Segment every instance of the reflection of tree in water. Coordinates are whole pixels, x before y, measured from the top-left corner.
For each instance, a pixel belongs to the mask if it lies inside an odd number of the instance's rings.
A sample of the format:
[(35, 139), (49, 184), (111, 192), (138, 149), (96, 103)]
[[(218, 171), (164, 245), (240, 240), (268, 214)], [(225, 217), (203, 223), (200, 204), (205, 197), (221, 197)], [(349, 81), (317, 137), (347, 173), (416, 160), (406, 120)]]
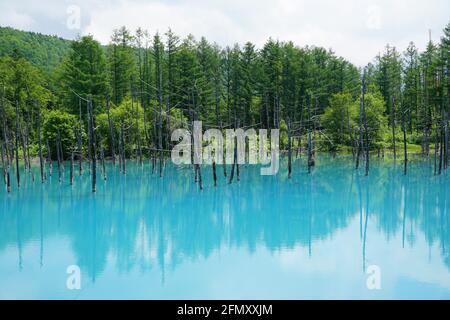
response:
[(144, 271), (157, 266), (164, 273), (165, 268), (174, 268), (183, 260), (205, 258), (221, 248), (245, 248), (253, 253), (261, 245), (272, 251), (302, 245), (314, 256), (314, 242), (333, 237), (337, 230), (346, 228), (353, 219), (359, 219), (362, 242), (367, 224), (375, 221), (377, 228), (383, 232), (388, 240), (400, 234), (404, 246), (414, 246), (414, 238), (423, 233), (428, 244), (439, 243), (445, 263), (450, 267), (449, 247), (450, 243), (447, 191), (445, 185), (449, 177), (430, 175), (429, 168), (421, 163), (412, 163), (408, 176), (403, 176), (401, 170), (387, 163), (374, 161), (368, 179), (357, 173), (348, 159), (336, 158), (331, 161), (324, 157), (313, 173), (308, 176), (304, 163), (295, 162), (293, 179), (288, 179), (282, 167), (277, 177), (261, 177), (257, 167), (248, 166), (241, 171), (241, 182), (228, 185), (222, 177), (217, 188), (212, 187), (210, 168), (204, 167), (204, 189), (201, 193), (193, 182), (191, 169), (168, 167), (164, 178), (149, 175), (149, 169), (130, 165), (126, 176), (111, 172), (105, 185), (100, 184), (96, 196), (89, 193), (89, 179), (79, 178), (73, 187), (55, 182), (45, 186), (30, 184), (27, 191), (3, 197), (0, 217), (0, 251), (11, 245), (17, 246), (21, 260), (23, 247), (31, 240), (38, 241), (41, 248), (42, 263), (45, 267), (45, 239), (53, 235), (62, 235), (69, 240), (77, 263), (94, 280), (112, 258), (119, 272), (128, 272), (134, 268)]

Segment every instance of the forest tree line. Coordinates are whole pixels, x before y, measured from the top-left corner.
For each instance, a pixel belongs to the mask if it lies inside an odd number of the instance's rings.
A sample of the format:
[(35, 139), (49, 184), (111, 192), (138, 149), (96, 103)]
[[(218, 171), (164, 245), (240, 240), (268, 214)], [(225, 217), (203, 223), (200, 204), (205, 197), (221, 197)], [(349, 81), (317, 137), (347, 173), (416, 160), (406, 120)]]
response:
[(420, 52), (412, 42), (403, 53), (388, 45), (367, 67), (359, 68), (328, 50), (318, 47), (299, 47), (292, 43), (269, 39), (260, 50), (251, 42), (224, 48), (203, 38), (196, 40), (192, 35), (182, 40), (170, 30), (163, 34), (151, 34), (141, 28), (133, 32), (123, 27), (114, 31), (109, 45), (103, 46), (91, 36), (83, 36), (70, 43), (70, 48), (59, 47), (65, 54), (55, 66), (41, 66), (27, 57), (17, 46), (0, 58), (0, 111), (2, 159), (4, 163), (20, 157), (29, 168), (32, 158), (36, 156), (67, 160), (74, 154), (91, 157), (91, 140), (96, 139), (96, 155), (143, 158), (155, 151), (169, 150), (172, 145), (170, 134), (174, 128), (187, 127), (195, 120), (203, 120), (204, 127), (229, 128), (280, 128), (282, 133), (281, 148), (295, 146), (301, 150), (321, 150), (359, 153), (388, 151), (396, 157), (408, 150), (428, 155), (434, 153), (440, 168), (448, 164), (448, 136), (450, 84), (450, 23), (439, 42), (429, 41), (425, 51)]

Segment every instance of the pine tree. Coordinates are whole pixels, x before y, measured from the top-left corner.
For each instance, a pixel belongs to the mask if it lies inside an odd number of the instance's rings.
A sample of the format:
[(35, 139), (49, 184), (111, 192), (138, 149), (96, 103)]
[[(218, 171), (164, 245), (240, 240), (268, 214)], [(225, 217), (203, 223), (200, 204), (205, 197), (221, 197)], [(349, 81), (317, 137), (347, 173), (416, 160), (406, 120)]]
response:
[[(71, 111), (76, 115), (79, 111), (79, 99), (77, 94), (85, 98), (90, 95), (92, 99), (94, 107), (94, 112), (105, 111), (99, 106), (104, 106), (104, 102), (110, 91), (108, 71), (106, 58), (102, 46), (91, 36), (85, 36), (72, 43), (71, 51), (64, 64), (61, 79), (62, 89), (64, 96), (64, 100)], [(85, 115), (86, 111), (84, 107), (81, 112)]]
[(128, 31), (124, 26), (119, 29), (114, 30), (109, 51), (109, 62), (111, 70), (111, 77), (112, 97), (114, 104), (118, 105), (130, 93), (132, 86), (132, 82), (136, 72), (136, 65), (134, 56), (134, 52), (132, 47), (134, 39), (129, 30)]

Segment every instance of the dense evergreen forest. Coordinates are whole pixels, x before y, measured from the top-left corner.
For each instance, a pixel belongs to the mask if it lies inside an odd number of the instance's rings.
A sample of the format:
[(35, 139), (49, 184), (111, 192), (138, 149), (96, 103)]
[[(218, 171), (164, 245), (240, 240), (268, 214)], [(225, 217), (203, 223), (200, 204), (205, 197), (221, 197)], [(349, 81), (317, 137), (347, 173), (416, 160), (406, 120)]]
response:
[(123, 164), (127, 158), (154, 158), (171, 148), (170, 133), (174, 128), (189, 127), (194, 120), (203, 120), (205, 128), (280, 128), (282, 135), (281, 147), (286, 150), (308, 153), (308, 165), (313, 166), (315, 151), (344, 152), (353, 153), (358, 167), (360, 159), (365, 159), (367, 173), (370, 153), (404, 159), (406, 173), (407, 153), (420, 153), (425, 156), (434, 156), (435, 172), (440, 173), (448, 165), (450, 74), (450, 23), (444, 30), (439, 42), (430, 42), (423, 53), (412, 43), (402, 52), (388, 45), (368, 66), (359, 68), (328, 50), (318, 47), (300, 47), (293, 43), (269, 39), (261, 49), (250, 43), (223, 48), (202, 38), (198, 40), (191, 36), (181, 39), (170, 30), (163, 34), (151, 34), (141, 28), (133, 32), (123, 27), (114, 31), (109, 44), (104, 47), (91, 36), (85, 36), (73, 41), (0, 27), (0, 112), (2, 159), (5, 180), (8, 167), (21, 159), (28, 169), (34, 157), (39, 157), (41, 164), (47, 159), (62, 161), (86, 158), (92, 160), (110, 158)]
[(8, 27), (0, 27), (0, 57), (7, 56), (19, 56), (25, 58), (39, 68), (45, 73), (50, 76), (56, 67), (61, 63), (63, 58), (69, 52), (72, 41), (53, 36), (44, 35), (39, 33), (21, 31)]

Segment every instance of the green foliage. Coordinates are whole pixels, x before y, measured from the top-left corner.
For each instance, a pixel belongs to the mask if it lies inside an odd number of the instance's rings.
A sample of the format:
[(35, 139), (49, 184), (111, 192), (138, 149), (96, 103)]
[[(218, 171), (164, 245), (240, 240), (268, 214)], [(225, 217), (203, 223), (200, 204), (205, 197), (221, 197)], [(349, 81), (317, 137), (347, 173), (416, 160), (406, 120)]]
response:
[[(113, 126), (113, 132), (116, 148), (117, 151), (118, 142), (120, 137), (121, 126), (123, 126), (126, 142), (126, 150), (127, 154), (132, 154), (132, 152), (137, 147), (136, 143), (138, 135), (144, 137), (145, 135), (143, 117), (144, 111), (138, 102), (134, 101), (133, 104), (130, 98), (125, 98), (121, 104), (110, 109), (110, 115)], [(106, 150), (111, 150), (109, 125), (107, 113), (101, 113), (96, 118), (96, 123), (98, 127), (97, 134), (100, 140), (100, 144), (104, 146)]]
[[(5, 127), (0, 131), (2, 140), (4, 139), (3, 131), (10, 132), (11, 137), (9, 138), (11, 141), (13, 134), (15, 137), (16, 120), (18, 116), (20, 128), (24, 128), (30, 137), (30, 144), (36, 141), (36, 126), (32, 124), (33, 115), (38, 109), (48, 105), (53, 96), (46, 87), (46, 82), (41, 71), (34, 66), (28, 61), (23, 58), (1, 57), (0, 62), (0, 120), (2, 128), (4, 118), (5, 122)], [(18, 109), (19, 113), (16, 112), (16, 103), (18, 103)]]
[(42, 113), (43, 122), (42, 131), (43, 139), (43, 143), (45, 146), (47, 138), (51, 149), (52, 158), (56, 160), (56, 144), (58, 133), (60, 134), (64, 157), (67, 158), (70, 153), (75, 150), (76, 146), (76, 142), (74, 128), (76, 127), (77, 123), (76, 117), (73, 115), (61, 110), (49, 110)]
[(174, 108), (170, 112), (171, 120), (171, 124), (173, 128), (188, 128), (188, 118), (183, 114), (182, 110)]
[[(384, 112), (385, 108), (385, 104), (381, 95), (373, 94), (366, 94), (365, 97), (365, 108), (366, 114), (367, 124), (369, 135), (369, 139), (372, 147), (376, 147), (380, 145), (386, 139), (387, 129), (387, 118)], [(355, 114), (354, 120), (357, 124), (357, 117), (359, 118), (359, 112), (358, 115)]]
[(134, 52), (132, 46), (133, 36), (124, 26), (119, 29), (113, 31), (112, 42), (108, 49), (109, 62), (111, 73), (111, 77), (112, 99), (115, 104), (120, 104), (126, 95), (130, 93), (132, 86), (132, 81), (136, 71)]
[(401, 96), (401, 80), (402, 64), (400, 55), (395, 47), (387, 46), (386, 47), (384, 54), (377, 57), (378, 69), (375, 77), (380, 91), (384, 99), (386, 108), (385, 113), (389, 115), (389, 118), (392, 122), (393, 113), (393, 100), (394, 98), (394, 103), (398, 104)]
[(13, 58), (8, 56), (0, 58), (0, 83), (2, 87), (2, 91), (3, 97), (12, 103), (18, 100), (21, 105), (32, 101), (41, 105), (45, 105), (51, 98), (51, 94), (46, 87), (46, 82), (40, 70), (33, 66), (30, 62), (23, 58)]
[[(360, 103), (359, 99), (353, 100), (349, 93), (341, 93), (333, 95), (330, 99), (329, 104), (321, 118), (321, 122), (325, 130), (326, 138), (326, 145), (329, 150), (336, 151), (341, 147), (346, 146), (352, 146), (355, 140), (359, 139), (360, 129)], [(387, 119), (384, 112), (385, 105), (381, 94), (370, 94), (365, 94), (365, 107), (367, 126), (369, 134), (369, 139), (371, 144), (371, 148), (376, 148), (382, 145), (388, 140)], [(362, 129), (364, 134), (364, 123), (362, 123)]]
[[(110, 149), (106, 101), (111, 101), (111, 113), (116, 144), (119, 138), (120, 124), (124, 124), (128, 154), (135, 151), (139, 141), (143, 147), (154, 148), (162, 141), (162, 148), (170, 146), (170, 132), (180, 126), (186, 127), (189, 120), (202, 120), (207, 127), (231, 128), (235, 125), (246, 127), (281, 128), (281, 147), (287, 146), (287, 122), (293, 124), (295, 135), (302, 135), (302, 143), (307, 127), (316, 127), (316, 146), (334, 151), (350, 149), (358, 139), (360, 130), (360, 115), (361, 75), (363, 71), (329, 50), (318, 47), (298, 47), (293, 43), (269, 39), (261, 49), (250, 43), (222, 48), (202, 38), (198, 41), (191, 35), (181, 40), (169, 30), (164, 36), (152, 35), (140, 28), (134, 33), (123, 27), (114, 31), (110, 45), (103, 47), (90, 36), (80, 38), (75, 41), (63, 41), (57, 38), (22, 32), (7, 28), (0, 28), (0, 78), (2, 105), (1, 115), (6, 119), (6, 130), (13, 139), (16, 115), (15, 100), (19, 103), (19, 119), (21, 127), (29, 129), (31, 144), (36, 143), (36, 120), (38, 110), (62, 110), (78, 120), (80, 113), (86, 131), (86, 102), (79, 99), (76, 94), (85, 98), (92, 97), (98, 126), (98, 139), (106, 149)], [(448, 119), (449, 109), (450, 24), (439, 43), (430, 42), (424, 52), (420, 53), (411, 43), (402, 56), (396, 48), (388, 46), (386, 50), (364, 68), (366, 89), (365, 104), (371, 148), (392, 145), (392, 139), (402, 142), (401, 128), (407, 128), (409, 143), (434, 143), (439, 124)], [(63, 62), (58, 65), (58, 57), (65, 53)], [(51, 43), (55, 52), (48, 49)], [(396, 127), (392, 138), (392, 126)], [(132, 108), (131, 95), (135, 102)], [(46, 52), (48, 61), (43, 58)]]
[(45, 35), (38, 33), (30, 32), (26, 32), (7, 27), (0, 27), (0, 57), (7, 56), (12, 56), (21, 57), (29, 61), (37, 67), (43, 70), (48, 75), (50, 74), (68, 52), (71, 44), (71, 41), (54, 36)]
[[(60, 91), (64, 105), (69, 111), (75, 114), (79, 113), (79, 99), (76, 94), (81, 96), (86, 99), (92, 97), (94, 108), (98, 114), (99, 110), (99, 106), (103, 105), (110, 92), (109, 78), (106, 58), (103, 50), (99, 43), (90, 36), (85, 36), (72, 43), (71, 50), (62, 67), (60, 78)], [(86, 108), (82, 108), (82, 112), (85, 112)]]
[(321, 120), (322, 125), (326, 128), (326, 134), (330, 144), (329, 148), (335, 151), (338, 147), (338, 145), (352, 145), (354, 140), (356, 127), (358, 122), (355, 122), (358, 114), (358, 103), (352, 99), (352, 96), (348, 93), (337, 93), (330, 98), (328, 107), (325, 110)]

